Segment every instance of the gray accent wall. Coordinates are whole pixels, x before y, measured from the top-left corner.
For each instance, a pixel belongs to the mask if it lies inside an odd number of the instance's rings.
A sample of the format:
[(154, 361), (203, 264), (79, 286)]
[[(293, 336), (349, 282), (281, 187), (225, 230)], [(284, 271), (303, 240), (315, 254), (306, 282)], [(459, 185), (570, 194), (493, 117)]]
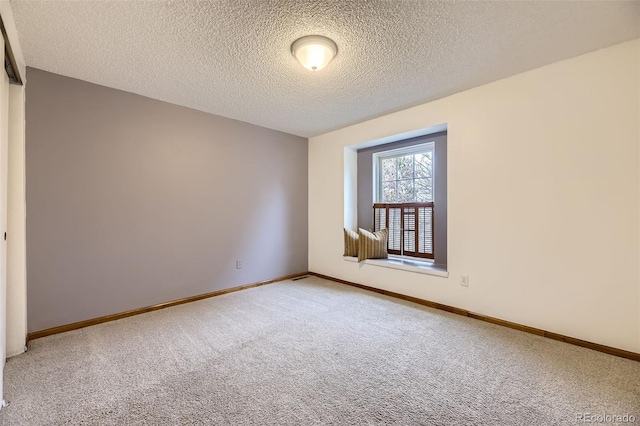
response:
[(446, 131), (434, 134), (405, 140), (358, 150), (357, 166), (358, 174), (357, 178), (358, 196), (357, 204), (358, 220), (358, 227), (365, 229), (373, 229), (373, 153), (410, 146), (433, 141), (435, 148), (434, 177), (434, 223), (435, 227), (434, 238), (434, 263), (441, 265), (447, 265), (447, 136)]
[[(30, 332), (223, 289), (307, 271), (308, 195), (308, 146), (307, 139), (31, 68), (29, 68), (26, 98), (26, 156), (28, 328)], [(236, 259), (243, 260), (243, 269), (236, 269)]]

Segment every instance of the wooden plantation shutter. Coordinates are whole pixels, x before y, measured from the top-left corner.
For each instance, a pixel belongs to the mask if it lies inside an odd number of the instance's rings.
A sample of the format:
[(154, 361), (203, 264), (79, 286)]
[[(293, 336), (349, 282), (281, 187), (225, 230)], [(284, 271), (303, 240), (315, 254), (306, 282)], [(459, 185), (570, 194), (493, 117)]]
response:
[(416, 209), (413, 207), (404, 207), (402, 211), (402, 215), (403, 219), (402, 221), (403, 237), (403, 254), (411, 256), (415, 256), (416, 238), (417, 234), (416, 229), (417, 224), (416, 215)]
[(418, 230), (418, 253), (430, 254), (433, 259), (434, 248), (433, 241), (434, 236), (433, 205), (430, 207), (417, 207), (418, 215), (418, 221), (419, 225)]
[(388, 252), (396, 254), (399, 254), (401, 249), (401, 208), (387, 207), (388, 214), (387, 215), (389, 218), (388, 222), (389, 232), (388, 248)]
[(434, 255), (433, 233), (434, 227), (433, 214), (434, 202), (426, 203), (382, 203), (374, 204), (374, 231), (379, 231), (388, 228), (388, 253), (393, 254), (433, 259)]

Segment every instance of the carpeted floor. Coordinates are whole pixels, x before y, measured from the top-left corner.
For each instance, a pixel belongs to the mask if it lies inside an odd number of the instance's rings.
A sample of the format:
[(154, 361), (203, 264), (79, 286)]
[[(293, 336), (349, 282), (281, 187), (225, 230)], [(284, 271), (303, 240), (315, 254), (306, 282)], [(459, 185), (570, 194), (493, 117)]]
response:
[(640, 363), (581, 348), (316, 278), (281, 282), (32, 341), (29, 352), (10, 359), (5, 368), (6, 398), (11, 404), (0, 412), (1, 425), (302, 425), (351, 424), (448, 425), (539, 425), (574, 424), (578, 413), (634, 415), (640, 425)]

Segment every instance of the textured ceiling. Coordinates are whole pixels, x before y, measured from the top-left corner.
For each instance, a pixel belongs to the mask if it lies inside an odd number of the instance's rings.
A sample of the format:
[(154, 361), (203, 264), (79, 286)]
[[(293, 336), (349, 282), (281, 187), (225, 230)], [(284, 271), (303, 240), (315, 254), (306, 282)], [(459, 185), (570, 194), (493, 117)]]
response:
[[(237, 0), (221, 1), (13, 1), (13, 7), (22, 49), (29, 66), (303, 136), (311, 136), (434, 99), (527, 70), (638, 37), (639, 29), (639, 4), (635, 2), (537, 2), (364, 1)], [(290, 53), (290, 45), (297, 37), (317, 33), (335, 39), (340, 52), (323, 71), (314, 74), (304, 69)]]

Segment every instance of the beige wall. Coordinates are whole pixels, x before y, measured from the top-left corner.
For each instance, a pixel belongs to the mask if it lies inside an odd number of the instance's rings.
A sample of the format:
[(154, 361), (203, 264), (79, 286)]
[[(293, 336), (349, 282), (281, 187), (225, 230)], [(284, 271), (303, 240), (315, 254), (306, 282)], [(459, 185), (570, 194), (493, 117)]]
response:
[[(635, 40), (527, 72), (426, 104), (309, 139), (309, 267), (312, 271), (438, 302), (610, 346), (640, 352), (639, 209), (639, 89), (639, 40)], [(448, 257), (449, 279), (347, 262), (342, 259), (344, 208), (356, 204), (344, 194), (344, 177), (356, 163), (343, 152), (375, 140), (444, 124), (448, 126)], [(459, 286), (460, 275), (470, 275), (469, 288)]]
[(9, 85), (9, 118), (8, 173), (7, 264), (7, 356), (13, 356), (24, 352), (26, 343), (27, 327), (26, 272), (26, 245), (25, 182), (25, 86)]
[[(231, 287), (307, 271), (307, 139), (29, 68), (27, 92), (26, 125), (28, 328), (33, 331)], [(236, 269), (236, 258), (244, 261), (243, 269)]]

